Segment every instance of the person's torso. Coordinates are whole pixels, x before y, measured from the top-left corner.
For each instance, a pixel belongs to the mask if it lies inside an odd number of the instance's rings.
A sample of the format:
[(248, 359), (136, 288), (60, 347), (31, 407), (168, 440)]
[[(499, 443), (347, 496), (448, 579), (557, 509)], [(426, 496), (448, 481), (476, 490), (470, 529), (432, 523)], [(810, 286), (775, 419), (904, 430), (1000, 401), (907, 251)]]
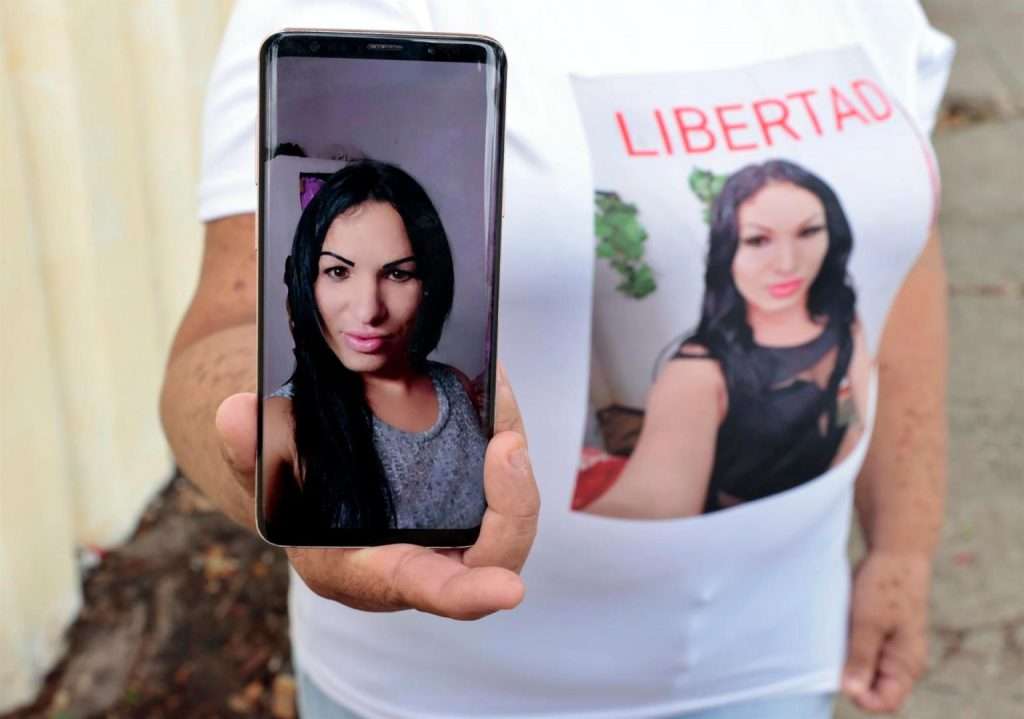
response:
[[(519, 608), (467, 625), (411, 612), (374, 616), (315, 597), (297, 577), (291, 593), (297, 659), (329, 691), (361, 712), (382, 716), (646, 716), (776, 691), (834, 690), (845, 638), (848, 579), (845, 553), (853, 479), (866, 450), (868, 432), (844, 461), (798, 487), (715, 514), (661, 521), (612, 519), (570, 510), (583, 440), (597, 435), (587, 421), (602, 402), (642, 409), (659, 354), (698, 320), (705, 270), (707, 228), (704, 200), (691, 182), (696, 173), (729, 174), (748, 164), (779, 157), (812, 169), (837, 191), (850, 221), (855, 244), (848, 264), (873, 357), (887, 309), (927, 235), (935, 196), (927, 146), (876, 70), (837, 3), (800, 2), (780, 13), (777, 2), (633, 3), (629, 4), (436, 2), (429, 5), (430, 30), (487, 34), (504, 44), (509, 60), (498, 347), (524, 416), (543, 504), (538, 536), (524, 573), (528, 595)], [(647, 264), (657, 289), (644, 295), (646, 277), (624, 261), (599, 254), (595, 226), (595, 192), (611, 192), (633, 208), (645, 235), (639, 265)], [(344, 12), (304, 16), (292, 25), (343, 27)]]
[(748, 502), (787, 490), (818, 477), (832, 464), (841, 441), (851, 427), (849, 422), (838, 421), (837, 397), (850, 365), (849, 352), (839, 352), (839, 329), (830, 322), (814, 340), (791, 347), (752, 347), (746, 357), (752, 374), (762, 385), (752, 389), (738, 388), (729, 392), (728, 410), (717, 432), (713, 473), (710, 479), (705, 511), (722, 508), (723, 504), (717, 493), (723, 492), (731, 499)]
[(431, 427), (421, 432), (404, 431), (373, 416), (374, 443), (394, 498), (397, 529), (440, 528), (471, 528), (479, 525), (485, 506), (481, 479), (486, 441), (475, 408), (459, 380), (449, 367), (430, 362), (427, 369), (433, 383), (438, 405), (437, 417)]

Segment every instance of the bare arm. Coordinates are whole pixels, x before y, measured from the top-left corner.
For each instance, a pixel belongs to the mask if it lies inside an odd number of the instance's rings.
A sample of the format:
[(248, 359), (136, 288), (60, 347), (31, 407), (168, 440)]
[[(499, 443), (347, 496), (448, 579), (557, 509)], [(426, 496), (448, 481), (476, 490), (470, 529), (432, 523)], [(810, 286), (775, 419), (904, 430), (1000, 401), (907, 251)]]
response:
[(856, 507), (871, 550), (918, 553), (929, 557), (937, 545), (942, 519), (946, 485), (947, 443), (946, 392), (948, 342), (946, 280), (938, 234), (933, 232), (923, 253), (898, 294), (884, 332), (879, 357), (879, 401), (875, 428), (866, 460), (856, 486)]
[(650, 390), (642, 429), (637, 445), (617, 480), (607, 491), (585, 508), (588, 513), (634, 518), (662, 518), (694, 516), (703, 510), (714, 457), (716, 433), (725, 411), (725, 392), (724, 381), (717, 362), (709, 359), (673, 360), (667, 364)]
[(934, 232), (898, 294), (885, 329), (879, 355), (879, 397), (875, 425), (866, 461), (856, 484), (856, 506), (869, 551), (857, 570), (852, 608), (850, 645), (844, 688), (861, 707), (870, 711), (895, 711), (903, 704), (913, 683), (925, 669), (927, 606), (932, 556), (939, 538), (945, 499), (947, 467), (946, 379), (947, 371), (947, 317), (946, 280), (938, 234)]
[(238, 392), (254, 392), (256, 388), (257, 302), (255, 237), (254, 218), (251, 214), (217, 220), (207, 225), (203, 263), (196, 292), (175, 337), (166, 370), (160, 404), (162, 422), (176, 459), (183, 472), (232, 519), (251, 530), (255, 528), (254, 508), (251, 496), (252, 474), (240, 478), (224, 460), (222, 444), (214, 426), (218, 407), (225, 398)]

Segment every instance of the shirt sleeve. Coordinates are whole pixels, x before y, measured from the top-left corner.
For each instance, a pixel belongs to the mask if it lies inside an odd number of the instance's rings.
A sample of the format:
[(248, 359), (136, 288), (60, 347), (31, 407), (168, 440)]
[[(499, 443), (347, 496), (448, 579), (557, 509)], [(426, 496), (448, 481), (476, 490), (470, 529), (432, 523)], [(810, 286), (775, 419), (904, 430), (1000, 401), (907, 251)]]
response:
[(955, 43), (951, 38), (931, 26), (918, 0), (844, 0), (849, 21), (854, 24), (856, 33), (891, 91), (913, 118), (921, 131), (929, 135), (934, 127), (948, 80), (955, 52)]
[(918, 39), (915, 72), (917, 84), (917, 97), (912, 109), (920, 126), (929, 134), (934, 128), (941, 102), (946, 89), (955, 52), (955, 43), (951, 38), (926, 23)]
[(272, 34), (286, 28), (426, 31), (431, 27), (426, 0), (347, 0), (343, 2), (328, 0), (239, 0), (228, 24), (211, 72), (203, 109), (201, 178), (198, 189), (199, 219), (204, 222), (231, 215), (255, 212), (257, 205), (256, 183), (258, 94), (258, 54), (261, 43)]

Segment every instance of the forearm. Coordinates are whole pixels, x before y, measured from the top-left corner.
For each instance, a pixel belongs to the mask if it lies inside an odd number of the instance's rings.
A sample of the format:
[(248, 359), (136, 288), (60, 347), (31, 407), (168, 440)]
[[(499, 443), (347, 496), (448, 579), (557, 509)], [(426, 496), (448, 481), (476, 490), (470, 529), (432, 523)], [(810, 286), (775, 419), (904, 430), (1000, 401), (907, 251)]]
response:
[(948, 436), (946, 406), (947, 357), (948, 345), (946, 280), (938, 237), (934, 233), (896, 299), (883, 336), (878, 365), (879, 387), (875, 424), (867, 457), (856, 487), (856, 506), (869, 548), (873, 551), (931, 556), (939, 539), (946, 493)]
[(161, 416), (165, 432), (179, 466), (186, 477), (192, 481), (228, 516), (249, 529), (255, 528), (253, 498), (240, 484), (223, 456), (218, 434), (213, 424), (219, 404), (227, 397), (238, 392), (254, 392), (256, 388), (256, 354), (257, 328), (255, 323), (234, 326), (211, 333), (174, 352), (167, 367), (161, 398)]

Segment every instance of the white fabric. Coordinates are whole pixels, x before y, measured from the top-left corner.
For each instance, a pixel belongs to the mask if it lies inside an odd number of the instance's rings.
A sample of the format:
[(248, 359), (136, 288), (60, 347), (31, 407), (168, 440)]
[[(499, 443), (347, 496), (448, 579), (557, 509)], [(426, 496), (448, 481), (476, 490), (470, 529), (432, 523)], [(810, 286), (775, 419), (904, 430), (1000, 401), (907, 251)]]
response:
[[(258, 46), (267, 35), (285, 27), (422, 30), (481, 33), (495, 37), (507, 50), (509, 70), (499, 348), (524, 414), (543, 505), (539, 534), (524, 575), (529, 592), (521, 607), (474, 623), (458, 623), (412, 612), (379, 615), (353, 611), (315, 596), (294, 576), (290, 595), (296, 659), (332, 697), (365, 715), (388, 717), (654, 716), (772, 694), (835, 690), (843, 656), (849, 585), (845, 554), (854, 476), (866, 449), (866, 440), (837, 468), (794, 490), (716, 514), (672, 521), (624, 521), (569, 512), (584, 422), (591, 335), (594, 170), (573, 79), (702, 72), (761, 66), (767, 62), (856, 46), (922, 134), (930, 129), (951, 61), (953, 43), (930, 28), (915, 2), (885, 0), (688, 0), (676, 3), (514, 2), (279, 2), (240, 2), (214, 69), (205, 115), (201, 216), (205, 220), (255, 210), (254, 168)], [(894, 262), (905, 273), (926, 232), (932, 196), (923, 162), (904, 170), (915, 181), (906, 203), (888, 197), (862, 202), (858, 218), (904, 206), (913, 237), (893, 250), (855, 257), (864, 277), (873, 265)]]

